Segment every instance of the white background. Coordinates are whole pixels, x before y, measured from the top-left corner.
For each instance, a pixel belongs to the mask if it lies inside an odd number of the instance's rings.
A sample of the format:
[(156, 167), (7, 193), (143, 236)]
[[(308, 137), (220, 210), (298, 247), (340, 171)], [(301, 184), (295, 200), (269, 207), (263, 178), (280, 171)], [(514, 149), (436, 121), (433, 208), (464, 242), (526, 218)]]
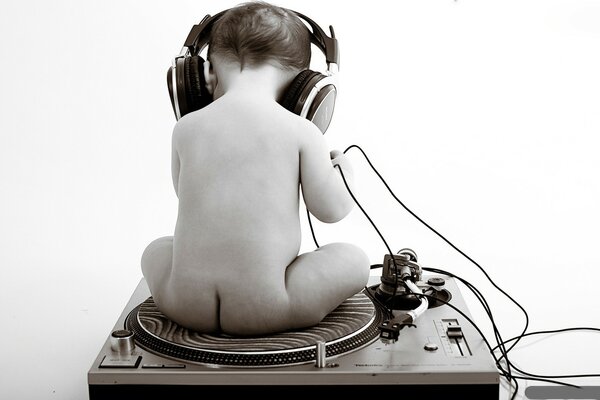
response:
[[(579, 0), (463, 0), (339, 2), (284, 0), (275, 3), (304, 13), (323, 26), (334, 25), (341, 49), (340, 89), (333, 122), (326, 136), (331, 147), (343, 150), (353, 143), (362, 147), (402, 202), (482, 265), (494, 281), (528, 310), (531, 330), (600, 325), (598, 289), (599, 269), (600, 136), (600, 2)], [(170, 135), (175, 121), (166, 88), (166, 71), (192, 26), (203, 17), (238, 3), (230, 1), (22, 1), (3, 2), (0, 20), (0, 298), (3, 322), (0, 332), (0, 397), (8, 399), (87, 399), (86, 373), (140, 278), (140, 255), (148, 242), (173, 231), (177, 205), (170, 174)], [(370, 214), (394, 252), (405, 246), (415, 249), (423, 266), (444, 268), (475, 283), (489, 299), (505, 339), (520, 333), (524, 320), (519, 310), (488, 283), (480, 271), (396, 204), (356, 149), (348, 152), (356, 171), (356, 197)], [(570, 333), (531, 341), (512, 357), (526, 371), (547, 374), (599, 373), (600, 334)], [(358, 206), (346, 220), (332, 226), (314, 222), (319, 242), (350, 241), (364, 248), (373, 263), (381, 263), (386, 249)], [(489, 333), (489, 324), (474, 299), (466, 295), (477, 322)], [(314, 248), (309, 230), (303, 231), (303, 251)], [(600, 385), (597, 377), (579, 383)]]

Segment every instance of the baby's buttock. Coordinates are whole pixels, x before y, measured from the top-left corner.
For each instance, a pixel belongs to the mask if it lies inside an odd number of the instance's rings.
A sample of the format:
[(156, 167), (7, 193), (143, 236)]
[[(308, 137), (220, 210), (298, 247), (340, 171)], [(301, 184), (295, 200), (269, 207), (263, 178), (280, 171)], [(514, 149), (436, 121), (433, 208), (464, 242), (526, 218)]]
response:
[(264, 232), (253, 239), (247, 237), (242, 240), (232, 241), (211, 240), (210, 243), (198, 243), (191, 237), (174, 237), (174, 260), (169, 290), (176, 322), (198, 331), (211, 332), (223, 330), (227, 332), (229, 327), (247, 325), (262, 314), (284, 313), (288, 306), (288, 299), (285, 284), (286, 267), (297, 258), (299, 247), (299, 233), (291, 232), (286, 235), (273, 236)]
[(251, 164), (231, 169), (226, 166), (211, 169), (212, 175), (203, 170), (194, 170), (190, 167), (181, 169), (179, 200), (179, 212), (173, 241), (172, 296), (177, 298), (176, 304), (182, 304), (181, 319), (204, 331), (210, 331), (217, 327), (225, 331), (243, 318), (252, 318), (261, 314), (278, 312), (287, 306), (287, 295), (285, 287), (285, 275), (288, 265), (296, 259), (300, 248), (301, 234), (298, 206), (298, 170), (294, 167), (285, 168), (281, 166), (270, 172), (260, 159)]

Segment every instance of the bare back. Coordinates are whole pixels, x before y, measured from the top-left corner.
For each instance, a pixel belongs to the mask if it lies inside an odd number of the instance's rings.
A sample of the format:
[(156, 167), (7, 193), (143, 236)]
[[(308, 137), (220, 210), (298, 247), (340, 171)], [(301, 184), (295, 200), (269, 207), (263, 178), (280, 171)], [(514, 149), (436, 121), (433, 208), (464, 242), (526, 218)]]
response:
[[(301, 242), (299, 214), (299, 191), (301, 187), (307, 207), (320, 219), (330, 223), (340, 219), (348, 213), (348, 195), (331, 161), (320, 131), (309, 122), (285, 110), (274, 101), (250, 102), (225, 96), (199, 112), (188, 114), (177, 123), (173, 136), (173, 181), (179, 200), (178, 218), (173, 238), (148, 246), (142, 265), (157, 305), (170, 318), (183, 325), (202, 332), (222, 331), (235, 334), (257, 334), (313, 325), (345, 299), (360, 290), (368, 278), (368, 261), (360, 249), (348, 244), (330, 244), (310, 254), (298, 255)], [(156, 261), (170, 258), (173, 265), (153, 267)]]
[(294, 129), (294, 119), (276, 104), (238, 104), (223, 100), (181, 121), (174, 134), (174, 150), (179, 161), (178, 185), (179, 211), (173, 244), (173, 282), (192, 280), (198, 283), (194, 292), (186, 294), (192, 302), (199, 295), (220, 299), (237, 298), (255, 298), (258, 290), (272, 291), (274, 286), (282, 286), (286, 267), (297, 257), (300, 244), (300, 229), (298, 213), (299, 199), (299, 157), (298, 128)]

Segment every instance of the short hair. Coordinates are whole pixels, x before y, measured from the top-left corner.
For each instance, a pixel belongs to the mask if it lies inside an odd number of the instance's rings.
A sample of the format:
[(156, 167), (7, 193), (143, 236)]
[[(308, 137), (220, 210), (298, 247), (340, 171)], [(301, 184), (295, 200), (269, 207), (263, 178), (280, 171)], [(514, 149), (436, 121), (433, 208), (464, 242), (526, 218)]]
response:
[(208, 60), (212, 54), (216, 54), (231, 62), (239, 62), (241, 71), (246, 66), (255, 66), (273, 61), (283, 68), (289, 70), (303, 70), (309, 67), (311, 56), (311, 42), (310, 33), (307, 27), (293, 11), (261, 1), (240, 4), (226, 11), (213, 25), (208, 46)]

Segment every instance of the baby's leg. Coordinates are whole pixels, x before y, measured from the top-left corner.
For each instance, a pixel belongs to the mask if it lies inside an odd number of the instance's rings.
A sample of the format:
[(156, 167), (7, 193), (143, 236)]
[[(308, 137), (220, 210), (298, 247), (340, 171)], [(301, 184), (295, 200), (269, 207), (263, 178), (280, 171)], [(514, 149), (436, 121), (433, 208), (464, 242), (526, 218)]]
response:
[(290, 301), (291, 316), (294, 320), (293, 327), (305, 327), (317, 324), (329, 313), (345, 300), (363, 289), (368, 282), (370, 270), (370, 264), (367, 256), (361, 249), (353, 245), (345, 243), (333, 243), (322, 246), (314, 252), (302, 254), (289, 266), (286, 272), (286, 286)]
[(172, 274), (173, 246), (173, 236), (158, 238), (149, 244), (142, 255), (141, 266), (155, 304), (166, 317), (182, 326), (201, 332), (215, 332), (220, 330), (219, 313), (219, 303), (215, 291), (206, 290), (200, 281), (195, 279), (190, 275), (186, 275), (182, 278)]
[(141, 260), (141, 268), (148, 285), (154, 301), (160, 308), (162, 300), (166, 297), (166, 292), (170, 279), (172, 267), (173, 251), (173, 236), (168, 236), (156, 239), (148, 245), (143, 253)]

